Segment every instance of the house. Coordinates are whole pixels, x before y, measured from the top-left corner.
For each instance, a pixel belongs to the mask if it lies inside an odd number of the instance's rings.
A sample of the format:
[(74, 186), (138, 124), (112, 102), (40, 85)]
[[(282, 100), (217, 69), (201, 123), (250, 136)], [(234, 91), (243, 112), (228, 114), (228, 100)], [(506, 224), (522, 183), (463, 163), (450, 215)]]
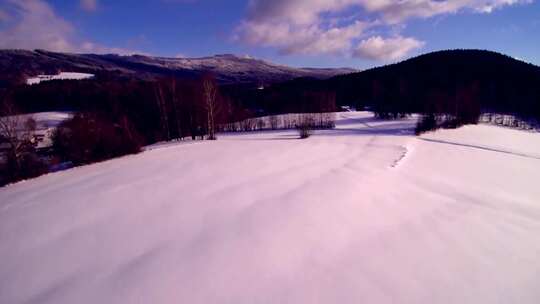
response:
[[(5, 134), (13, 132), (22, 139), (22, 137), (30, 137), (30, 141), (35, 145), (36, 150), (39, 154), (46, 155), (50, 153), (53, 145), (53, 136), (56, 129), (62, 122), (72, 117), (74, 115), (69, 112), (43, 112), (39, 113), (25, 114), (6, 117), (0, 117), (0, 119), (7, 123), (12, 130), (8, 131), (0, 129), (0, 163), (4, 163), (6, 160), (6, 152), (11, 147), (5, 137), (7, 136), (11, 136), (11, 134)], [(28, 131), (27, 123), (31, 118), (35, 123), (35, 127), (32, 131)]]
[(353, 106), (350, 106), (344, 105), (340, 107), (342, 112), (355, 112), (356, 110), (357, 109)]

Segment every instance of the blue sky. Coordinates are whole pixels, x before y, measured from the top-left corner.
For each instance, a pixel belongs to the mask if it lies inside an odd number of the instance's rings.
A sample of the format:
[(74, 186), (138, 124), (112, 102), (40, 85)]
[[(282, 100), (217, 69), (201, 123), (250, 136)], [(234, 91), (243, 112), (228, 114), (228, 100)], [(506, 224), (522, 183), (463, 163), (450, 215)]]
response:
[(126, 54), (137, 53), (165, 56), (180, 56), (195, 57), (225, 53), (251, 56), (293, 66), (331, 67), (346, 66), (360, 69), (396, 61), (434, 50), (460, 48), (477, 48), (497, 51), (540, 65), (540, 4), (533, 0), (344, 0), (139, 0), (0, 0), (0, 48), (40, 48), (58, 51), (106, 53), (110, 52)]

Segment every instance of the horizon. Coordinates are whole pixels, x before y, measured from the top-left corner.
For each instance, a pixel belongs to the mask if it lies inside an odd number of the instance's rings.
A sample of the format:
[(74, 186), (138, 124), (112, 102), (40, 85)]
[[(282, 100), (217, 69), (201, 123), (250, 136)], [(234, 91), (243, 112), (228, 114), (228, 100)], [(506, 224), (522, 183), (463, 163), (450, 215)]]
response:
[(513, 57), (507, 54), (492, 50), (484, 49), (474, 49), (447, 49), (435, 50), (418, 54), (393, 62), (382, 62), (366, 68), (364, 69), (360, 69), (348, 66), (324, 67), (302, 66), (292, 66), (271, 61), (267, 59), (260, 58), (247, 55), (240, 55), (232, 53), (218, 53), (211, 55), (196, 57), (179, 57), (157, 56), (149, 54), (143, 54), (135, 53), (131, 54), (109, 53), (86, 53), (64, 52), (59, 52), (42, 49), (0, 49), (0, 51), (27, 51), (34, 52), (41, 51), (64, 54), (75, 55), (99, 55), (103, 56), (110, 55), (125, 57), (137, 56), (153, 58), (196, 60), (202, 59), (213, 58), (223, 56), (233, 56), (240, 59), (260, 60), (272, 65), (282, 65), (286, 67), (291, 67), (301, 69), (348, 69), (355, 70), (355, 72), (360, 72), (396, 64), (424, 56), (441, 52), (464, 51), (476, 51), (493, 53), (498, 55), (505, 56), (520, 62), (538, 67), (540, 67), (540, 64), (530, 62), (518, 57)]
[(331, 1), (312, 2), (299, 0), (292, 1), (238, 0), (225, 2), (208, 0), (155, 0), (135, 4), (124, 1), (82, 0), (69, 3), (58, 0), (0, 0), (0, 49), (41, 49), (54, 52), (135, 55), (174, 58), (199, 58), (231, 53), (239, 57), (248, 56), (277, 64), (295, 67), (326, 68), (350, 68), (362, 70), (398, 62), (424, 54), (442, 50), (469, 49), (487, 50), (503, 54), (528, 63), (540, 65), (540, 45), (533, 38), (540, 27), (540, 4), (534, 0), (506, 0), (437, 1), (425, 0), (413, 2), (407, 1), (379, 4), (369, 0)]

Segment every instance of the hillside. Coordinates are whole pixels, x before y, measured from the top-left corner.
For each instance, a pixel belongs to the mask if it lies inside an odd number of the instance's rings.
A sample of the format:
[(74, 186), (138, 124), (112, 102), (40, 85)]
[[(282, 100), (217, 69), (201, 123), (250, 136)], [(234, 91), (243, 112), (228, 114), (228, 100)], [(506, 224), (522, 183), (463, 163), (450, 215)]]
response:
[(31, 77), (41, 74), (56, 74), (60, 72), (77, 72), (90, 73), (105, 76), (109, 78), (120, 78), (150, 80), (167, 76), (174, 76), (182, 78), (194, 78), (206, 72), (214, 73), (220, 83), (270, 83), (283, 81), (301, 77), (328, 78), (340, 74), (353, 72), (353, 69), (325, 69), (295, 68), (279, 65), (256, 59), (231, 55), (218, 55), (210, 57), (194, 58), (167, 58), (136, 55), (130, 56), (83, 54), (69, 54), (57, 53), (39, 50), (34, 51), (16, 50), (0, 50), (0, 80), (4, 85), (14, 82), (24, 82), (25, 78)]
[[(90, 83), (61, 83), (34, 88), (15, 88), (11, 95), (25, 112), (85, 109), (80, 106), (82, 100), (92, 105), (97, 97), (101, 100), (115, 99), (116, 87), (127, 86), (122, 79), (133, 81), (148, 80), (149, 92), (140, 92), (137, 96), (153, 96), (151, 81), (166, 75), (179, 77), (181, 83), (187, 83), (189, 79), (199, 77), (203, 71), (211, 71), (216, 74), (221, 85), (221, 93), (241, 111), (268, 114), (304, 111), (310, 111), (321, 95), (334, 95), (337, 105), (353, 105), (360, 109), (367, 107), (385, 116), (415, 113), (436, 113), (460, 116), (465, 123), (473, 121), (483, 112), (511, 114), (522, 119), (540, 121), (540, 68), (499, 53), (479, 50), (451, 50), (430, 53), (398, 63), (355, 73), (345, 69), (296, 69), (275, 65), (259, 60), (226, 55), (195, 59), (105, 55), (70, 55), (44, 52), (4, 51), (3, 54), (23, 54), (21, 58), (0, 60), (0, 67), (15, 70), (52, 73), (68, 66), (77, 71), (96, 74), (97, 78)], [(108, 111), (107, 101), (94, 110)], [(327, 79), (315, 79), (341, 73), (346, 73)], [(264, 84), (265, 90), (255, 90), (260, 84)], [(14, 75), (8, 72), (3, 75)]]
[(498, 53), (481, 50), (450, 50), (429, 53), (394, 64), (379, 67), (359, 72), (336, 76), (326, 80), (305, 79), (293, 80), (275, 85), (264, 92), (262, 102), (271, 106), (276, 104), (276, 99), (285, 104), (297, 103), (307, 92), (325, 91), (335, 93), (337, 105), (353, 105), (360, 109), (367, 107), (382, 114), (437, 113), (456, 115), (475, 116), (483, 112), (514, 114), (523, 118), (540, 120), (540, 67)]
[(271, 131), (258, 133), (222, 134), (218, 141), (161, 145), (140, 154), (57, 173), (0, 188), (0, 303), (264, 303), (539, 303), (540, 243), (540, 187), (540, 138), (538, 134), (482, 125), (446, 130), (417, 137), (411, 135), (415, 119), (380, 121), (365, 113), (339, 113), (336, 130), (319, 131), (307, 140), (298, 140), (295, 131)]
[(448, 111), (455, 108), (455, 103), (462, 99), (469, 98), (467, 102), (483, 110), (533, 116), (540, 118), (540, 67), (494, 52), (479, 50), (449, 50), (430, 53), (398, 63), (347, 75), (335, 77), (327, 81), (327, 86), (337, 91), (339, 103), (356, 103), (358, 107), (368, 106), (384, 108), (405, 112)]

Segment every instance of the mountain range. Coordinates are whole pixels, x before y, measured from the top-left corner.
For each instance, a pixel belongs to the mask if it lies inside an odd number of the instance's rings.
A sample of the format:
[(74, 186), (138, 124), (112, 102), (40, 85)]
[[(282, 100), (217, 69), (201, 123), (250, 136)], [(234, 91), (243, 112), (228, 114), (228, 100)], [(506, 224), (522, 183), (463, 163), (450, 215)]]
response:
[(172, 58), (137, 55), (125, 56), (110, 54), (101, 55), (93, 54), (78, 54), (58, 53), (41, 50), (0, 50), (0, 79), (4, 84), (21, 83), (27, 78), (42, 74), (56, 74), (60, 72), (79, 72), (96, 74), (104, 77), (118, 79), (120, 78), (150, 80), (171, 76), (179, 78), (192, 78), (208, 72), (212, 73), (221, 84), (242, 83), (252, 83), (263, 84), (280, 82), (302, 77), (308, 77), (323, 79), (342, 74), (356, 72), (356, 70), (348, 68), (298, 68), (275, 64), (266, 61), (245, 56), (239, 56), (228, 54), (197, 58)]

